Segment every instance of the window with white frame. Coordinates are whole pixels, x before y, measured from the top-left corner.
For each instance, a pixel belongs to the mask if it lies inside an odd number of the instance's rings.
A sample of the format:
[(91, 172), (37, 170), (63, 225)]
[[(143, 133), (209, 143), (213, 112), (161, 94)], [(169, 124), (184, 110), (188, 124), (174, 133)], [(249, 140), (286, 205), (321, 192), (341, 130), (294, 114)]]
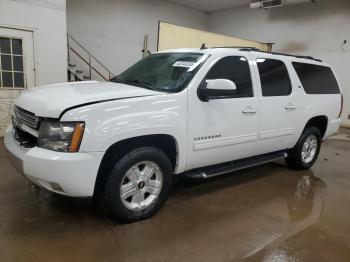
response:
[(7, 37), (0, 37), (0, 88), (25, 88), (24, 69), (24, 64), (22, 43), (22, 39)]

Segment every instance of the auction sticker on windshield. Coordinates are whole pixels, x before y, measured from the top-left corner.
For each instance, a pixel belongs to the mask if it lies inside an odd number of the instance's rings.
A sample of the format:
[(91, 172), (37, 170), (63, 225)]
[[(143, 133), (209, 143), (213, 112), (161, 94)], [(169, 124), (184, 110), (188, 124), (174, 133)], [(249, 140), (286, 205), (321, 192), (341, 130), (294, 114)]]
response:
[(178, 67), (191, 68), (195, 63), (196, 62), (188, 61), (178, 61), (174, 63), (173, 66), (174, 67)]

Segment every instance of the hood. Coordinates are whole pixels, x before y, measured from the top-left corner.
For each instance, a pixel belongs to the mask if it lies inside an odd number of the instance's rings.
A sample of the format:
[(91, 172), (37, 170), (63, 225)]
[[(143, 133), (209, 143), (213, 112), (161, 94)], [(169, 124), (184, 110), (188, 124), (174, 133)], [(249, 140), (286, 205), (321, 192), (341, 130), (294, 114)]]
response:
[(23, 91), (16, 101), (15, 104), (20, 107), (35, 114), (37, 116), (54, 118), (58, 118), (63, 111), (68, 108), (91, 103), (96, 103), (110, 100), (128, 98), (148, 96), (159, 95), (163, 94), (163, 93), (142, 88), (118, 83), (108, 82), (86, 81), (82, 82), (73, 82), (37, 87)]

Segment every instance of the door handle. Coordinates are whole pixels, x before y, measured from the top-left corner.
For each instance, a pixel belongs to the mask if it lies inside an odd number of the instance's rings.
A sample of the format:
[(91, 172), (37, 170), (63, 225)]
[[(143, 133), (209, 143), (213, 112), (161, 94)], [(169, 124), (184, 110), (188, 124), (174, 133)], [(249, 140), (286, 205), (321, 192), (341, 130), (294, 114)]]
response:
[(295, 110), (297, 108), (295, 104), (291, 103), (290, 103), (286, 105), (285, 108), (287, 110)]
[(247, 114), (248, 113), (252, 114), (257, 112), (257, 109), (251, 106), (246, 106), (246, 107), (242, 109), (242, 113), (246, 113)]

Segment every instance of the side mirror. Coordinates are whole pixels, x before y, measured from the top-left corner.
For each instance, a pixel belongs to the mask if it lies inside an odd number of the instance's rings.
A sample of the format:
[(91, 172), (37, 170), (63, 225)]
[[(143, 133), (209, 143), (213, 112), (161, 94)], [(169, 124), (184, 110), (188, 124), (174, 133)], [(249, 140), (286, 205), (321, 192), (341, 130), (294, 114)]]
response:
[(219, 99), (232, 98), (235, 96), (236, 92), (236, 86), (234, 82), (227, 79), (215, 79), (213, 80), (207, 80), (203, 83), (201, 85), (197, 92), (199, 97), (201, 101), (207, 102), (210, 100), (215, 99)]

